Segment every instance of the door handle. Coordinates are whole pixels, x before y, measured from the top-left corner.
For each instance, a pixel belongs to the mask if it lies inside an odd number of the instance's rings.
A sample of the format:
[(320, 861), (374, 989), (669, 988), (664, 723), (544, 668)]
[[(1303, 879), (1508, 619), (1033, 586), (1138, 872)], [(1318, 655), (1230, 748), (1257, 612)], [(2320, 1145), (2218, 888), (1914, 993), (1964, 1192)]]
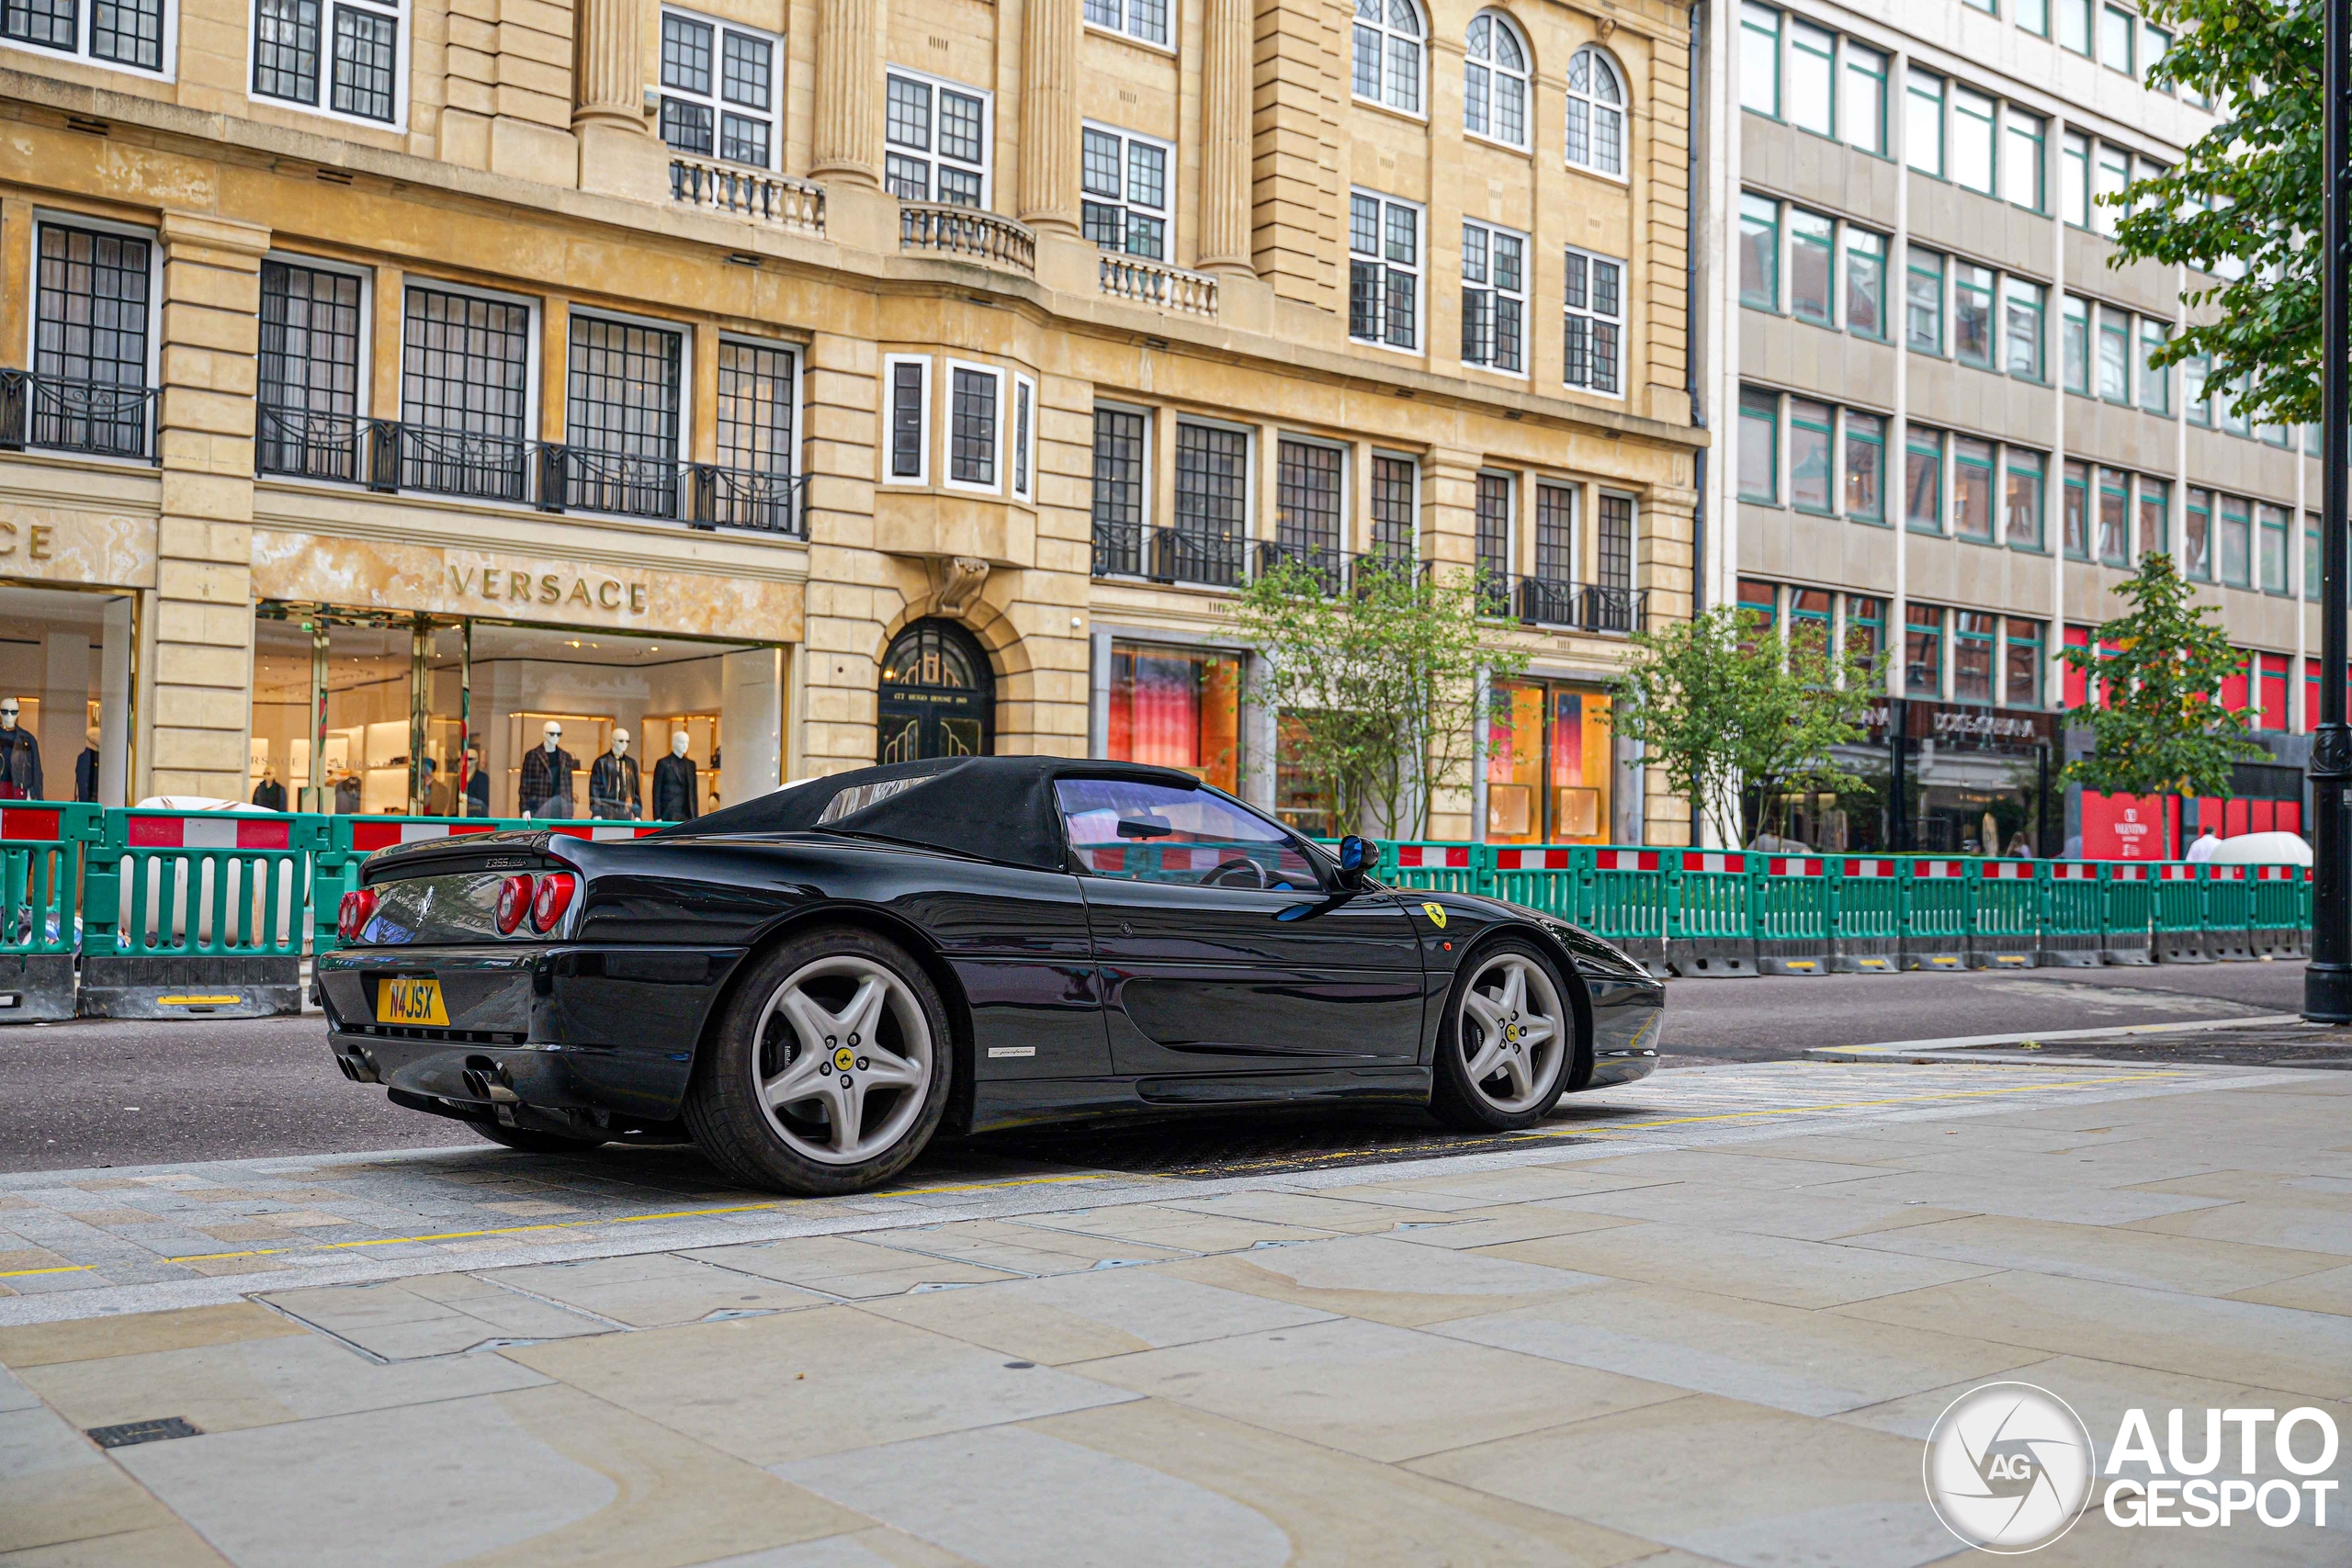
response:
[(1133, 936), (1132, 926), (1130, 922), (1123, 919), (1120, 923), (1120, 933), (1124, 936)]

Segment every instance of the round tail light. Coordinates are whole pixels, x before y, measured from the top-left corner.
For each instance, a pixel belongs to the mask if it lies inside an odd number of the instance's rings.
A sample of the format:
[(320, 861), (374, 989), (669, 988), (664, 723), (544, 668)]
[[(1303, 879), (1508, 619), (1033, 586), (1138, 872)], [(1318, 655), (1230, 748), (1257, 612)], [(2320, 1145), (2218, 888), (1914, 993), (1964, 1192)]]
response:
[(346, 943), (357, 942), (374, 914), (379, 897), (374, 890), (362, 888), (347, 892), (341, 899), (338, 911), (338, 933)]
[(501, 886), (496, 910), (496, 928), (500, 936), (510, 935), (515, 931), (533, 904), (535, 880), (527, 874), (507, 877)]
[(531, 912), (532, 929), (542, 934), (551, 931), (560, 924), (573, 897), (576, 878), (570, 873), (551, 873), (539, 877)]

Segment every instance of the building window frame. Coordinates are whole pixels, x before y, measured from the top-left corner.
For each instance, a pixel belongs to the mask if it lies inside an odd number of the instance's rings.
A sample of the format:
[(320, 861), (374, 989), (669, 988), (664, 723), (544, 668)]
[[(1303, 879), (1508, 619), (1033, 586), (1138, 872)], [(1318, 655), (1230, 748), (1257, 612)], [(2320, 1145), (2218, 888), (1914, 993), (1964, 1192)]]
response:
[(2001, 194), (2010, 204), (2039, 215), (2047, 212), (2046, 145), (2048, 120), (2007, 104), (2004, 108)]
[[(1350, 299), (1349, 341), (1420, 358), (1427, 353), (1422, 328), (1424, 282), (1427, 262), (1426, 209), (1423, 204), (1362, 187), (1351, 187), (1349, 224)], [(1396, 224), (1400, 214), (1410, 218), (1410, 255), (1398, 260)], [(1406, 281), (1405, 342), (1398, 342), (1397, 280)], [(1361, 249), (1366, 204), (1370, 206), (1374, 226), (1371, 250)], [(1359, 289), (1368, 281), (1374, 288), (1374, 313), (1368, 316), (1363, 311)], [(1360, 331), (1369, 321), (1371, 331)]]
[(1179, 52), (1173, 40), (1181, 25), (1180, 7), (1170, 0), (1084, 0), (1082, 21), (1086, 29), (1171, 55)]
[[(1426, 122), (1431, 32), (1427, 10), (1417, 0), (1356, 0), (1352, 23), (1351, 89), (1352, 101)], [(1368, 68), (1373, 78), (1366, 92)], [(1409, 73), (1403, 66), (1409, 58)]]
[[(1464, 113), (1465, 136), (1515, 152), (1526, 152), (1530, 146), (1534, 100), (1532, 49), (1515, 22), (1503, 11), (1489, 9), (1474, 16), (1464, 34)], [(1505, 126), (1516, 115), (1517, 135), (1505, 134)]]
[(1564, 385), (1578, 392), (1617, 400), (1625, 398), (1626, 319), (1625, 262), (1571, 246), (1564, 248)]
[[(1878, 526), (1886, 526), (1886, 419), (1874, 412), (1848, 409), (1841, 419), (1841, 511), (1849, 520)], [(1871, 454), (1866, 464), (1857, 467), (1858, 448)], [(1868, 501), (1858, 505), (1858, 491), (1867, 491)], [(1869, 421), (1869, 426), (1858, 429), (1857, 419)]]
[[(154, 38), (142, 40), (155, 47), (153, 64), (115, 52), (101, 53), (97, 5), (92, 0), (78, 0), (74, 8), (72, 42), (55, 41), (29, 36), (35, 25), (46, 19), (53, 33), (56, 17), (24, 19), (25, 36), (0, 25), (0, 49), (47, 61), (69, 60), (102, 70), (119, 72), (146, 81), (176, 81), (176, 51), (181, 21), (178, 0), (159, 0)], [(126, 46), (107, 39), (102, 46), (118, 51)], [(135, 33), (128, 45), (134, 52), (141, 40)], [(6, 21), (17, 24), (19, 17), (11, 14)], [(20, 8), (13, 4), (6, 9), (14, 14)], [(119, 35), (124, 30), (119, 26), (111, 31)]]
[[(1790, 506), (1800, 513), (1828, 517), (1836, 514), (1838, 481), (1834, 462), (1836, 411), (1831, 404), (1792, 395), (1786, 400), (1787, 489)], [(1807, 500), (1806, 490), (1814, 485), (1817, 500)]]
[[(1886, 342), (1888, 331), (1886, 288), (1888, 254), (1892, 243), (1889, 236), (1849, 223), (1842, 225), (1841, 265), (1842, 311), (1840, 319), (1845, 330), (1859, 337), (1874, 342)], [(1875, 328), (1858, 324), (1854, 301), (1864, 276), (1870, 277), (1868, 320), (1875, 322)]]
[[(660, 9), (661, 45), (658, 75), (661, 106), (657, 134), (672, 151), (752, 168), (775, 171), (782, 155), (786, 40), (780, 36), (667, 4)], [(739, 42), (765, 51), (763, 107), (736, 95), (733, 45)], [(693, 86), (689, 66), (677, 66), (672, 47), (673, 21), (683, 28), (707, 28), (701, 87)], [(688, 125), (687, 110), (707, 112), (707, 147), (695, 147), (690, 141), (673, 140), (673, 128)], [(757, 161), (741, 154), (741, 145), (729, 140), (742, 134), (730, 121), (759, 128), (763, 156)]]
[(1907, 167), (1938, 179), (1946, 177), (1948, 80), (1942, 75), (1913, 66), (1908, 69), (1905, 85), (1905, 158)]
[(1905, 428), (1904, 507), (1905, 532), (1939, 536), (1947, 534), (1945, 497), (1945, 432), (1909, 423)]
[[(887, 353), (883, 357), (882, 453), (884, 457), (882, 484), (924, 488), (931, 483), (932, 355)], [(910, 379), (902, 372), (912, 370)]]
[(1609, 52), (1589, 43), (1570, 57), (1564, 135), (1565, 160), (1569, 166), (1620, 183), (1630, 183), (1627, 130), (1631, 116), (1630, 79)]
[(1006, 422), (1007, 431), (1010, 493), (1019, 500), (1033, 501), (1035, 493), (1036, 430), (1038, 418), (1036, 382), (1030, 377), (1016, 372), (1012, 377), (1012, 393), (1011, 415)]
[(1912, 243), (1905, 246), (1905, 351), (1940, 357), (1944, 356), (1947, 278), (1950, 269), (1947, 254)]
[[(1464, 219), (1462, 252), (1462, 364), (1522, 379), (1528, 376), (1527, 309), (1530, 239), (1523, 233), (1484, 221)], [(1506, 254), (1511, 258), (1508, 272), (1503, 262)]]
[[(1738, 468), (1736, 479), (1736, 493), (1739, 502), (1776, 507), (1781, 503), (1781, 395), (1777, 390), (1743, 385), (1739, 389), (1737, 418), (1739, 423)], [(1750, 457), (1759, 452), (1764, 455), (1763, 489), (1750, 488)]]
[[(1839, 116), (1846, 143), (1868, 154), (1883, 158), (1888, 156), (1887, 93), (1891, 59), (1883, 51), (1858, 44), (1849, 37), (1842, 43), (1843, 59), (1839, 74), (1841, 97)], [(1867, 132), (1868, 141), (1858, 139), (1858, 131)]]
[[(1081, 126), (1080, 193), (1081, 233), (1103, 252), (1169, 262), (1173, 256), (1175, 205), (1170, 175), (1176, 165), (1176, 148), (1159, 138), (1088, 119)], [(1158, 159), (1158, 201), (1138, 194), (1138, 151)], [(1098, 154), (1104, 141), (1112, 145), (1111, 190), (1102, 186)], [(1137, 235), (1149, 236), (1147, 245), (1139, 249)], [(1107, 231), (1115, 223), (1116, 234)]]
[[(893, 63), (885, 67), (884, 189), (898, 198), (966, 207), (981, 212), (992, 209), (995, 122), (994, 92)], [(949, 95), (978, 102), (977, 161), (942, 151), (942, 104)], [(904, 139), (905, 132), (893, 128), (893, 121), (904, 118), (890, 112), (903, 100), (893, 89), (899, 82), (922, 90), (925, 115), (921, 143)], [(978, 189), (971, 200), (947, 196), (944, 174), (977, 178)], [(922, 195), (910, 197), (903, 188), (905, 170), (919, 165), (922, 172)]]
[[(373, 344), (373, 277), (371, 268), (274, 250), (263, 258), (256, 358), (256, 467), (276, 474), (355, 481), (359, 476), (359, 425), (368, 417)], [(279, 321), (271, 321), (271, 269), (282, 275), (299, 272), (345, 279), (354, 286), (350, 388), (314, 385), (317, 367), (336, 368), (334, 361), (306, 353), (299, 357), (270, 347), (272, 329), (300, 331), (306, 342), (317, 337), (316, 325), (291, 326), (288, 308), (281, 307)], [(286, 383), (283, 367), (297, 363), (305, 367), (302, 387)], [(273, 360), (280, 367), (276, 398), (270, 382)], [(320, 301), (308, 293), (301, 296), (314, 310)], [(288, 305), (297, 296), (289, 290), (282, 296)]]
[[(1003, 493), (1007, 470), (1005, 466), (1007, 373), (995, 366), (949, 355), (944, 361), (942, 380), (943, 488), (967, 493), (996, 495)], [(986, 462), (985, 478), (959, 478), (959, 470), (967, 465), (967, 455), (957, 450), (963, 442), (963, 400), (967, 380), (987, 382), (986, 406), (989, 426), (985, 438), (986, 451), (968, 454), (970, 463)]]
[(2047, 479), (2050, 465), (2047, 456), (2034, 449), (2011, 446), (2004, 446), (2002, 461), (2003, 482), (2001, 524), (2003, 542), (2010, 548), (2035, 554), (2045, 553)]

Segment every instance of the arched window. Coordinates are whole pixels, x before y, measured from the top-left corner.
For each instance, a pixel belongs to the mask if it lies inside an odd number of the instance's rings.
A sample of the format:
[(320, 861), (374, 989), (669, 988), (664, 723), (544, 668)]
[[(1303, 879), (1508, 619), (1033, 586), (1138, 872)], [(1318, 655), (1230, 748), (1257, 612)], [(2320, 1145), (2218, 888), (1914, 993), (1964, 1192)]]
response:
[(1596, 48), (1589, 45), (1574, 54), (1569, 66), (1566, 146), (1568, 162), (1614, 177), (1624, 173), (1625, 96), (1620, 73), (1608, 58)]
[(1358, 97), (1412, 114), (1421, 113), (1425, 27), (1414, 0), (1357, 0), (1353, 39), (1353, 94)]
[(1483, 13), (1474, 18), (1467, 31), (1464, 95), (1465, 131), (1519, 147), (1526, 143), (1528, 89), (1527, 51), (1511, 24), (1497, 13)]

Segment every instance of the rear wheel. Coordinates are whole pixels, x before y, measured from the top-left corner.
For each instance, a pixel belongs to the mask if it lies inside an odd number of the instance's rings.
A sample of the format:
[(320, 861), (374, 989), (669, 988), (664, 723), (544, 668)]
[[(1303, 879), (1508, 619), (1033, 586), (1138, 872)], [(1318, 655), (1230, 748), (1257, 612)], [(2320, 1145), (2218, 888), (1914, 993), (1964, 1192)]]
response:
[(1548, 1115), (1566, 1087), (1576, 1044), (1575, 1022), (1565, 983), (1553, 961), (1524, 938), (1504, 937), (1476, 953), (1453, 987), (1440, 1039), (1430, 1101), (1433, 1113), (1451, 1125), (1472, 1131), (1508, 1131), (1533, 1125)]
[(489, 1141), (520, 1152), (537, 1154), (579, 1153), (599, 1148), (605, 1140), (572, 1137), (547, 1132), (512, 1127), (494, 1122), (474, 1121), (468, 1123), (476, 1134)]
[(901, 947), (860, 929), (832, 927), (794, 936), (761, 959), (736, 992), (698, 1066), (685, 1105), (685, 1121), (703, 1152), (738, 1179), (752, 1185), (808, 1195), (845, 1194), (882, 1182), (911, 1162), (931, 1139), (944, 1111), (952, 1078), (952, 1039), (944, 1005), (928, 976)]

